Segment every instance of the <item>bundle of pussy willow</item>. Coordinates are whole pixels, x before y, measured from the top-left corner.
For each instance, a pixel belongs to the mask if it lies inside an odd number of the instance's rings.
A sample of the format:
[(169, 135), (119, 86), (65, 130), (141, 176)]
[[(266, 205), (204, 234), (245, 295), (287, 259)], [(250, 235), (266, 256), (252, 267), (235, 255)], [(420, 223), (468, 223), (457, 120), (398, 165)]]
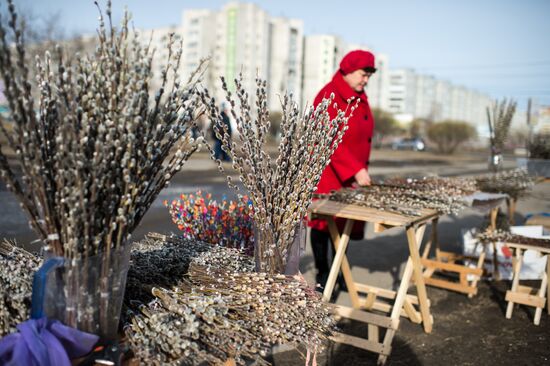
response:
[(511, 197), (516, 198), (526, 193), (533, 186), (534, 182), (524, 169), (514, 169), (493, 174), (481, 175), (474, 177), (426, 177), (418, 179), (408, 178), (393, 178), (385, 180), (382, 183), (356, 189), (347, 188), (330, 194), (329, 198), (336, 201), (364, 206), (409, 216), (421, 216), (421, 209), (433, 209), (445, 214), (455, 214), (468, 206), (464, 197), (478, 191), (507, 194)]
[(16, 325), (28, 319), (30, 314), (33, 275), (42, 262), (40, 258), (18, 247), (13, 243), (6, 241), (0, 242), (0, 338), (16, 330)]
[(136, 246), (132, 255), (132, 266), (128, 276), (128, 285), (126, 297), (127, 308), (124, 331), (137, 358), (149, 364), (220, 364), (232, 357), (240, 365), (254, 359), (258, 364), (268, 364), (263, 358), (274, 344), (304, 345), (311, 349), (320, 349), (334, 327), (334, 320), (328, 307), (308, 284), (295, 277), (254, 272), (255, 265), (253, 259), (232, 248), (225, 248), (179, 238), (152, 235)]
[(534, 187), (534, 178), (528, 174), (527, 170), (523, 169), (512, 169), (514, 170), (501, 171), (494, 174), (489, 174), (477, 176), (475, 179), (477, 187), (480, 191), (498, 193), (504, 193), (515, 199), (525, 195)]
[(509, 231), (501, 230), (496, 230), (492, 231), (485, 231), (480, 233), (475, 236), (480, 242), (485, 244), (498, 242), (520, 244), (539, 247), (550, 248), (550, 239), (538, 238), (533, 238), (520, 235), (514, 234)]
[(458, 179), (454, 184), (449, 178), (430, 177), (419, 179), (396, 178), (387, 180), (383, 183), (355, 189), (347, 188), (331, 193), (329, 199), (345, 203), (354, 204), (409, 216), (422, 216), (422, 209), (433, 209), (446, 214), (456, 213), (467, 206), (462, 197), (475, 191), (475, 186), (467, 180)]

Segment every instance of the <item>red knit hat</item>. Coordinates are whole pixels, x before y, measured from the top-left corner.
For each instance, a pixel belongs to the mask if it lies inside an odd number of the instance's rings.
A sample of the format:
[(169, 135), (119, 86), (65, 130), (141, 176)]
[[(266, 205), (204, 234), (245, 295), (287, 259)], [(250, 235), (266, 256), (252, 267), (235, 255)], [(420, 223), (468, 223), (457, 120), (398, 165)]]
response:
[(343, 74), (348, 74), (355, 71), (359, 69), (367, 69), (367, 71), (374, 72), (376, 71), (375, 64), (375, 59), (374, 55), (370, 52), (361, 50), (355, 50), (350, 52), (344, 56), (340, 63), (340, 69)]

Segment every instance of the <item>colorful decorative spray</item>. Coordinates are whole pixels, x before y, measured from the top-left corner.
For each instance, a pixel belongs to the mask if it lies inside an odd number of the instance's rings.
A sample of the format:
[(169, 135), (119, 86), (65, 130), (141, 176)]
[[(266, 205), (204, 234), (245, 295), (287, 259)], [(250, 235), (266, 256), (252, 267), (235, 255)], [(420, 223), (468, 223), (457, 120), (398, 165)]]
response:
[(242, 249), (247, 255), (252, 255), (254, 251), (254, 244), (252, 214), (253, 210), (251, 201), (248, 196), (238, 196), (237, 201), (228, 201), (225, 194), (220, 202), (212, 199), (212, 195), (208, 193), (204, 194), (200, 190), (193, 194), (181, 194), (179, 200), (173, 200), (169, 205), (167, 200), (163, 202), (168, 208), (173, 221), (183, 233), (184, 238), (197, 240), (226, 247)]

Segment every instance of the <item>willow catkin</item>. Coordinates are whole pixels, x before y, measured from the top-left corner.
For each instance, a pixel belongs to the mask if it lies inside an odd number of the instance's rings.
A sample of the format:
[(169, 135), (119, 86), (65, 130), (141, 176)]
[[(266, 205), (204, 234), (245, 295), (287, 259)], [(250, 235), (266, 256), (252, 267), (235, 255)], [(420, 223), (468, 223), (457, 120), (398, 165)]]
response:
[(0, 338), (16, 330), (16, 326), (20, 323), (27, 320), (30, 315), (33, 276), (35, 271), (41, 266), (42, 260), (37, 256), (28, 252), (5, 240), (0, 243)]
[[(5, 121), (0, 121), (0, 135), (4, 135), (6, 145), (0, 147), (0, 174), (29, 216), (31, 225), (45, 244), (50, 246), (55, 254), (77, 259), (115, 248), (125, 242), (159, 193), (198, 146), (189, 133), (197, 110), (196, 77), (186, 84), (179, 82), (178, 68), (181, 61), (181, 43), (171, 34), (167, 44), (168, 55), (161, 73), (161, 87), (155, 91), (150, 90), (153, 50), (141, 44), (139, 35), (128, 30), (129, 15), (125, 12), (120, 28), (113, 28), (111, 17), (111, 2), (107, 1), (108, 26), (100, 10), (97, 47), (92, 54), (76, 54), (73, 61), (66, 59), (61, 48), (57, 46), (36, 59), (36, 81), (31, 81), (22, 30), (12, 0), (8, 0), (8, 26), (14, 35), (15, 48), (8, 39), (4, 23), (0, 21), (0, 73), (5, 85), (5, 94), (13, 119), (13, 128)], [(16, 165), (9, 164), (4, 147), (10, 147), (15, 153)], [(34, 90), (39, 94), (38, 101), (31, 95)]]
[(152, 235), (145, 241), (135, 246), (132, 254), (133, 266), (128, 276), (129, 287), (126, 298), (128, 310), (124, 327), (127, 338), (137, 358), (149, 364), (169, 364), (178, 365), (219, 364), (231, 357), (239, 364), (243, 365), (253, 360), (258, 364), (268, 364), (263, 359), (274, 344), (304, 345), (308, 347), (321, 349), (334, 329), (334, 320), (328, 305), (321, 300), (320, 296), (303, 281), (293, 277), (254, 272), (255, 265), (252, 259), (235, 249), (219, 247), (175, 237)]
[(281, 99), (282, 116), (281, 125), (281, 135), (277, 158), (273, 161), (266, 148), (266, 141), (269, 129), (269, 111), (267, 107), (267, 85), (264, 80), (256, 79), (255, 106), (250, 105), (250, 95), (242, 86), (242, 75), (235, 81), (235, 94), (231, 92), (224, 78), (222, 78), (222, 87), (226, 93), (226, 100), (232, 107), (231, 113), (236, 125), (240, 143), (232, 142), (227, 129), (221, 121), (221, 116), (215, 99), (211, 98), (206, 88), (200, 92), (201, 99), (213, 124), (215, 134), (222, 142), (222, 149), (231, 156), (233, 168), (239, 173), (240, 180), (249, 193), (254, 209), (254, 219), (257, 230), (263, 236), (256, 239), (256, 256), (259, 260), (260, 270), (272, 273), (280, 273), (284, 271), (288, 253), (298, 226), (305, 216), (313, 194), (322, 173), (347, 129), (347, 122), (355, 107), (355, 102), (350, 100), (347, 108), (338, 111), (333, 119), (328, 112), (329, 108), (346, 107), (332, 105), (334, 96), (325, 99), (315, 108), (309, 108), (301, 114), (291, 95), (285, 94)]

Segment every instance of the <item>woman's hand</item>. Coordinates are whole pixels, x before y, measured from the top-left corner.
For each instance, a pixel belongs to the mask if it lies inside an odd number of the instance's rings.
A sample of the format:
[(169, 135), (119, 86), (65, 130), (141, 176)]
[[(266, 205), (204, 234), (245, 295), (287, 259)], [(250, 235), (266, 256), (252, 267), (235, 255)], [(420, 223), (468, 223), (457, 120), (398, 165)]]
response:
[(354, 176), (357, 185), (362, 186), (366, 186), (371, 185), (371, 180), (370, 176), (365, 168), (363, 168), (357, 172)]

